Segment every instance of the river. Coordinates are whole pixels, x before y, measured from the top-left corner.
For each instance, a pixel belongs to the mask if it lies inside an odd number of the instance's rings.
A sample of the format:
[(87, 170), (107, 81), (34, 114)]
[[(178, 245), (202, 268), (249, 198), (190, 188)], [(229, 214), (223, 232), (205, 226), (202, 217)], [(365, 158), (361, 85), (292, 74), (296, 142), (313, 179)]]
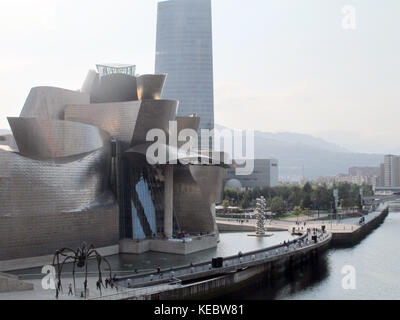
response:
[[(399, 240), (400, 222), (400, 212), (391, 212), (381, 226), (375, 230), (354, 247), (342, 249), (330, 249), (317, 263), (302, 268), (278, 280), (270, 281), (265, 277), (233, 294), (223, 297), (225, 299), (238, 299), (261, 300), (267, 299), (290, 300), (361, 300), (370, 299), (375, 300), (386, 299), (391, 300), (400, 298), (400, 244)], [(350, 274), (342, 273), (344, 266), (352, 266), (355, 276), (355, 289), (345, 289), (342, 285), (342, 279)]]

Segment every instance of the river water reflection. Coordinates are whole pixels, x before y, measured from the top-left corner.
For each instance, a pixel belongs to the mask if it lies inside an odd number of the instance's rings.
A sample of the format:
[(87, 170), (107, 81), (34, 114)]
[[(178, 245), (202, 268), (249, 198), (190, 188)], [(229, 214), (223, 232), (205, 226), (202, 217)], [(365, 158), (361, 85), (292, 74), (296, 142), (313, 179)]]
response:
[[(319, 300), (335, 300), (342, 299), (347, 300), (370, 299), (374, 300), (385, 299), (400, 299), (400, 244), (399, 240), (400, 222), (400, 212), (391, 212), (383, 224), (354, 247), (342, 249), (331, 249), (313, 265), (309, 265), (292, 273), (281, 279), (271, 282), (264, 277), (255, 283), (241, 290), (223, 298), (257, 300), (272, 299)], [(345, 290), (342, 286), (342, 281), (345, 276), (342, 272), (344, 266), (353, 266), (355, 270), (356, 290)]]

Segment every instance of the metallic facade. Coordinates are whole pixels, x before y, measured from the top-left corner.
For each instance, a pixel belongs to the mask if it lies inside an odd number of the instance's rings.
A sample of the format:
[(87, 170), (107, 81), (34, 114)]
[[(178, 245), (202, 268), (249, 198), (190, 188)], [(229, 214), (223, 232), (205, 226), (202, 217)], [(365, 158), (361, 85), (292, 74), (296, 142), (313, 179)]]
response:
[(200, 117), (200, 129), (214, 129), (214, 123), (213, 65), (211, 0), (172, 0), (158, 3), (157, 35), (155, 73), (168, 73), (168, 80), (164, 89), (163, 96), (167, 99), (178, 99), (180, 103), (178, 116), (188, 116), (195, 114)]
[(161, 74), (159, 75), (142, 75), (137, 78), (137, 83), (138, 99), (140, 100), (151, 99), (156, 100), (160, 99), (167, 75), (165, 74)]
[(80, 105), (67, 105), (65, 108), (65, 119), (69, 121), (73, 121), (93, 125), (105, 131), (113, 138), (126, 143), (131, 143), (132, 138), (141, 105), (141, 101), (126, 101), (128, 102), (108, 103), (103, 103)]
[(94, 151), (103, 147), (107, 144), (110, 138), (108, 134), (100, 129), (90, 125), (67, 121), (53, 120), (48, 120), (36, 118), (13, 118), (9, 117), (8, 120), (14, 135), (15, 140), (21, 155), (27, 157), (44, 160), (58, 158), (69, 157)]
[[(111, 74), (101, 77), (98, 74), (87, 81), (92, 83), (90, 85), (87, 82), (85, 86), (90, 88), (88, 93), (90, 93), (90, 102), (93, 103), (119, 102), (126, 101), (131, 101), (138, 100), (137, 91), (137, 82), (136, 77), (126, 74)], [(88, 76), (90, 77), (90, 73)]]
[(215, 209), (212, 205), (216, 202), (216, 198), (221, 199), (221, 194), (223, 190), (223, 183), (225, 176), (225, 169), (221, 167), (190, 165), (188, 166), (178, 166), (174, 168), (174, 211), (179, 229), (183, 230), (190, 233), (211, 233), (216, 232), (215, 217)]
[(169, 122), (175, 120), (178, 105), (178, 101), (174, 100), (143, 100), (141, 103), (141, 108), (140, 108), (132, 140), (132, 145), (138, 144), (146, 142), (146, 137), (148, 132), (152, 129), (161, 129), (167, 135), (169, 131)]
[(21, 112), (20, 117), (29, 117), (45, 119), (62, 120), (64, 119), (64, 108), (66, 104), (86, 104), (90, 102), (90, 97), (88, 94), (54, 87), (36, 87), (31, 89)]
[[(80, 92), (48, 87), (32, 88), (19, 118), (8, 118), (13, 134), (0, 147), (0, 252), (0, 260), (14, 259), (51, 254), (58, 248), (64, 246), (77, 247), (83, 241), (92, 243), (97, 247), (115, 245), (121, 239), (141, 239), (157, 237), (174, 236), (183, 231), (195, 234), (217, 232), (215, 220), (215, 202), (220, 202), (225, 172), (225, 163), (213, 164), (214, 153), (207, 150), (184, 152), (179, 148), (182, 144), (174, 145), (166, 141), (160, 145), (159, 151), (167, 154), (168, 162), (159, 162), (156, 157), (150, 163), (146, 157), (152, 142), (146, 141), (147, 133), (152, 129), (160, 129), (167, 137), (170, 133), (170, 121), (177, 121), (177, 133), (197, 130), (201, 119), (197, 117), (176, 117), (179, 101), (161, 99), (166, 75), (148, 75), (137, 77), (127, 73), (112, 73), (101, 76), (94, 71), (90, 71)], [(168, 206), (168, 197), (173, 197), (172, 212)]]
[(102, 148), (90, 153), (68, 158), (45, 161), (31, 159), (16, 153), (0, 150), (0, 200), (2, 204), (0, 212), (0, 217), (22, 215), (51, 214), (57, 212), (73, 212), (97, 206), (97, 201), (105, 199), (108, 204), (110, 199), (109, 188), (109, 148)]

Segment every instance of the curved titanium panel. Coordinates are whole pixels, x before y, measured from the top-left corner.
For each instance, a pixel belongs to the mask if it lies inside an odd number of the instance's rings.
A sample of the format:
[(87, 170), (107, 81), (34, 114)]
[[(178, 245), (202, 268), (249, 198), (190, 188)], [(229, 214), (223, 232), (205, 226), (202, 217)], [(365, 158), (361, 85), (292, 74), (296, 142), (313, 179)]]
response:
[(231, 163), (230, 155), (228, 153), (221, 151), (215, 151), (207, 149), (200, 149), (196, 151), (204, 157), (212, 160), (208, 163), (210, 164), (224, 165), (226, 168), (230, 167)]
[(198, 184), (204, 197), (210, 204), (213, 203), (221, 202), (223, 197), (223, 191), (224, 181), (226, 174), (226, 169), (222, 167), (216, 166), (206, 166), (190, 165), (189, 167), (191, 174), (193, 178)]
[(112, 74), (101, 77), (97, 82), (94, 82), (90, 93), (91, 95), (91, 103), (103, 103), (116, 102), (131, 101), (138, 100), (137, 91), (137, 82), (136, 77), (125, 74)]
[(68, 104), (86, 104), (90, 102), (90, 96), (86, 93), (53, 87), (36, 87), (31, 89), (21, 112), (20, 117), (30, 117), (53, 120), (60, 120), (64, 119), (64, 107)]
[(8, 118), (9, 123), (14, 135), (15, 140), (21, 155), (32, 158), (39, 159), (50, 159), (68, 157), (85, 153), (91, 152), (100, 148), (107, 144), (109, 140), (108, 134), (96, 127), (90, 125), (67, 121), (38, 119), (39, 118)]
[(163, 88), (167, 75), (165, 74), (151, 74), (147, 75), (142, 75), (137, 78), (137, 85), (138, 99), (141, 100), (149, 99), (158, 100), (161, 98)]
[(196, 116), (191, 116), (189, 117), (176, 117), (177, 125), (177, 129), (178, 133), (182, 130), (187, 129), (191, 129), (197, 132), (199, 128), (200, 120), (200, 118)]
[(164, 131), (168, 138), (169, 126), (169, 121), (175, 120), (178, 106), (178, 101), (174, 100), (142, 100), (141, 107), (138, 115), (136, 124), (131, 145), (141, 144), (146, 142), (146, 136), (148, 132), (152, 129), (160, 129)]
[(200, 186), (191, 174), (190, 166), (174, 166), (174, 198), (173, 202), (174, 208), (174, 213), (179, 229), (190, 233), (207, 232), (211, 233), (215, 231), (215, 220), (211, 209), (212, 205), (204, 195)]
[[(155, 164), (167, 164), (167, 163), (176, 164), (179, 162), (184, 164), (191, 163), (195, 161), (202, 161), (203, 158), (206, 162), (210, 162), (210, 160), (207, 156), (196, 153), (189, 153), (182, 151), (176, 147), (160, 143), (156, 146), (158, 146), (158, 154), (162, 153), (166, 155), (166, 163), (160, 163), (155, 155), (150, 153), (148, 155), (152, 165)], [(148, 149), (154, 142), (149, 142), (144, 144), (136, 145), (125, 151), (125, 154), (134, 154), (138, 155), (140, 159), (147, 159), (147, 153)]]
[[(197, 136), (200, 121), (200, 117), (191, 116), (189, 117), (176, 117), (177, 127), (177, 131), (178, 139), (177, 143), (178, 147), (180, 147), (185, 144), (187, 143), (188, 139), (186, 136), (186, 141), (179, 141), (179, 135), (182, 131), (183, 130), (189, 129), (193, 131), (192, 134), (196, 134), (196, 138), (198, 138), (198, 134)], [(197, 143), (196, 145), (193, 144), (194, 149), (198, 147)], [(192, 136), (191, 133), (190, 136)], [(185, 135), (187, 134), (186, 132)]]
[(81, 89), (81, 93), (82, 92), (90, 94), (98, 85), (99, 78), (99, 74), (94, 70), (89, 70)]
[(109, 103), (80, 105), (70, 105), (65, 107), (65, 118), (66, 120), (89, 124), (100, 128), (110, 134), (110, 136), (124, 142), (130, 143), (132, 139), (134, 130), (138, 116), (141, 103), (140, 101), (132, 101), (128, 102)]
[(0, 216), (27, 216), (53, 214), (59, 212), (74, 212), (88, 209), (100, 199), (104, 199), (103, 195), (109, 191), (110, 153), (109, 147), (104, 147), (86, 155), (48, 161), (33, 160), (12, 152), (8, 152), (0, 148)]

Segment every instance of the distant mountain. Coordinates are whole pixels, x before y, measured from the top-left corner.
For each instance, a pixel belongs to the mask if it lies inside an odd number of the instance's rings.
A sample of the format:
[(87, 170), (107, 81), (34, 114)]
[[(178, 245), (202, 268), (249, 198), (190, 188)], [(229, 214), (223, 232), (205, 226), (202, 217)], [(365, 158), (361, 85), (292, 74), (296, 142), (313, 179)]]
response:
[(262, 138), (298, 144), (302, 144), (308, 146), (319, 148), (330, 151), (337, 152), (348, 152), (350, 151), (340, 146), (326, 141), (320, 138), (317, 138), (313, 136), (305, 134), (292, 133), (288, 132), (276, 133), (271, 133), (256, 131), (255, 136)]
[[(329, 176), (333, 176), (340, 173), (347, 173), (349, 167), (356, 166), (378, 166), (383, 160), (383, 155), (379, 154), (371, 154), (353, 153), (341, 147), (310, 135), (291, 133), (272, 133), (255, 131), (255, 158), (275, 158), (279, 160), (280, 179), (300, 179), (303, 175), (307, 178), (312, 179), (322, 175)], [(221, 129), (225, 127), (216, 125), (216, 129)]]

